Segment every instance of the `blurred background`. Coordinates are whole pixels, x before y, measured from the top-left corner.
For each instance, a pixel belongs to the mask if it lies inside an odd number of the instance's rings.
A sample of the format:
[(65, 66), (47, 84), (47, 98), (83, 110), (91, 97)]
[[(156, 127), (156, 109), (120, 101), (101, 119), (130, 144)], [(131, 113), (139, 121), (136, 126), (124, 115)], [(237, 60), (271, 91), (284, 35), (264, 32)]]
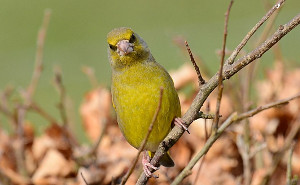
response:
[[(107, 51), (106, 34), (114, 28), (123, 26), (130, 27), (138, 33), (148, 44), (156, 60), (168, 70), (175, 69), (189, 60), (178, 46), (174, 45), (174, 38), (179, 36), (187, 40), (194, 54), (200, 56), (213, 74), (218, 70), (219, 58), (216, 52), (222, 45), (224, 22), (224, 14), (230, 1), (218, 0), (212, 1), (203, 1), (191, 0), (185, 1), (159, 0), (145, 1), (135, 0), (131, 1), (67, 0), (63, 1), (59, 0), (32, 0), (28, 1), (20, 0), (1, 0), (0, 13), (0, 91), (11, 85), (17, 89), (26, 88), (30, 82), (34, 66), (36, 47), (37, 34), (42, 22), (45, 9), (51, 9), (52, 13), (46, 39), (44, 51), (44, 69), (37, 88), (34, 98), (42, 107), (55, 117), (59, 118), (59, 112), (57, 106), (60, 97), (53, 86), (53, 70), (56, 65), (62, 69), (63, 81), (68, 96), (71, 100), (75, 119), (73, 125), (74, 133), (84, 141), (85, 137), (82, 131), (82, 127), (78, 109), (85, 93), (91, 89), (91, 85), (86, 76), (82, 71), (82, 66), (89, 66), (94, 69), (98, 80), (101, 85), (110, 87), (110, 68), (107, 57)], [(251, 0), (253, 1), (235, 1), (230, 14), (227, 43), (227, 49), (233, 50), (244, 36), (265, 13), (267, 5), (272, 5), (274, 1)], [(300, 61), (299, 45), (300, 41), (300, 29), (296, 28), (280, 42), (283, 55), (288, 61)], [(284, 24), (299, 13), (300, 0), (289, 0), (285, 4), (276, 21), (276, 26)], [(28, 114), (34, 125), (38, 125), (37, 130), (41, 131), (49, 124), (37, 114)], [(274, 60), (272, 53), (268, 52), (262, 59), (261, 71)], [(0, 113), (0, 126), (11, 129), (5, 120), (4, 116)], [(246, 47), (250, 51), (256, 44), (255, 35)]]

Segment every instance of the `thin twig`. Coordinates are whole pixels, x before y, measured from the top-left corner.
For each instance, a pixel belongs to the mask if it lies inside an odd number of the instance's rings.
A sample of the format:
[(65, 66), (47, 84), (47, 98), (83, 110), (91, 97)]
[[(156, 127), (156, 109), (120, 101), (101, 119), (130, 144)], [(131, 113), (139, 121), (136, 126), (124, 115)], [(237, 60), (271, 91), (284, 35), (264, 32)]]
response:
[[(238, 147), (238, 150), (242, 158), (243, 166), (243, 173), (244, 183), (245, 185), (249, 185), (251, 182), (251, 170), (250, 153), (250, 142), (248, 142), (240, 135), (237, 136), (237, 141), (236, 143)], [(243, 124), (245, 124), (245, 120), (243, 120)]]
[(13, 114), (7, 109), (2, 105), (0, 103), (0, 112), (4, 113), (2, 114), (4, 115), (8, 117), (8, 118), (12, 118), (13, 116)]
[[(213, 114), (208, 114), (204, 113), (201, 111), (199, 111), (196, 117), (196, 119), (201, 119), (199, 118), (206, 119), (214, 119), (215, 117), (215, 115)], [(222, 117), (222, 115), (219, 115), (219, 117)]]
[(251, 151), (249, 156), (251, 157), (249, 158), (253, 158), (257, 153), (261, 151), (267, 147), (267, 145), (265, 142), (257, 146)]
[(68, 123), (68, 119), (66, 111), (66, 105), (65, 107), (66, 97), (65, 88), (62, 81), (62, 76), (61, 71), (57, 66), (54, 71), (55, 75), (55, 81), (54, 79), (55, 84), (57, 87), (60, 94), (60, 100), (58, 106), (62, 120), (64, 128), (65, 127), (67, 127)]
[(32, 101), (30, 107), (28, 108), (34, 111), (39, 114), (51, 123), (57, 123), (57, 120), (49, 114), (39, 106), (36, 102)]
[[(238, 137), (238, 141), (237, 143), (238, 149), (241, 155), (243, 164), (243, 179), (244, 185), (249, 185), (251, 184), (252, 176), (252, 165), (250, 159), (251, 138), (251, 133), (249, 120), (247, 119), (246, 119), (242, 121), (243, 127), (243, 139), (242, 137)], [(257, 63), (251, 63), (249, 66), (249, 70), (244, 71), (242, 71), (247, 73), (246, 75), (242, 75), (241, 80), (241, 87), (242, 91), (241, 96), (242, 101), (239, 101), (241, 105), (239, 106), (242, 108), (242, 112), (245, 112), (249, 110), (250, 106), (250, 91), (252, 83), (252, 74), (253, 70), (251, 70), (252, 66), (256, 64)]]
[[(282, 25), (278, 28), (276, 32), (257, 48), (235, 62), (234, 65), (224, 65), (223, 80), (231, 78), (233, 76), (242, 69), (255, 60), (259, 58), (267, 51), (271, 48), (281, 39), (288, 33), (300, 24), (300, 14), (298, 14), (286, 24)], [(183, 122), (188, 126), (194, 121), (196, 116), (203, 105), (203, 104), (212, 91), (217, 87), (218, 83), (218, 72), (208, 81), (202, 86), (201, 86), (199, 91), (188, 110), (182, 117)], [(178, 127), (174, 127), (161, 143), (155, 153), (155, 154), (150, 163), (155, 166), (159, 163), (160, 159), (179, 139), (183, 135), (184, 131)], [(138, 180), (137, 184), (139, 185), (146, 184), (149, 178), (143, 172)]]
[(294, 142), (292, 142), (292, 143), (289, 150), (289, 155), (287, 164), (287, 168), (286, 183), (287, 185), (291, 185), (292, 183), (292, 161), (293, 151), (296, 143)]
[[(211, 72), (206, 65), (204, 60), (198, 55), (193, 55), (193, 56), (199, 67), (200, 69), (201, 67), (202, 74), (206, 75), (207, 76), (211, 76)], [(179, 47), (179, 48), (183, 54), (186, 54), (185, 38), (181, 36), (176, 36), (178, 37), (174, 37), (173, 40), (174, 44)]]
[(13, 88), (8, 86), (8, 87), (5, 88), (0, 94), (1, 101), (0, 102), (0, 112), (1, 112), (6, 116), (13, 121), (15, 125), (18, 125), (14, 122), (16, 122), (14, 118), (13, 112), (9, 110), (8, 103), (8, 99), (11, 94), (12, 94), (13, 90)]
[(24, 121), (26, 114), (28, 108), (32, 102), (33, 96), (39, 80), (42, 70), (43, 52), (46, 35), (47, 29), (50, 19), (51, 11), (49, 10), (45, 10), (43, 22), (41, 29), (39, 31), (37, 41), (37, 45), (36, 56), (35, 65), (32, 78), (30, 83), (28, 86), (26, 91), (24, 91), (24, 103), (23, 105), (19, 105), (17, 109), (17, 137), (18, 135), (17, 141), (16, 154), (18, 170), (23, 176), (27, 176), (28, 175), (25, 163), (25, 154), (24, 149), (25, 151), (24, 140)]
[(17, 109), (17, 124), (18, 122), (17, 132), (16, 149), (15, 149), (18, 172), (22, 175), (26, 177), (28, 174), (27, 169), (25, 163), (25, 154), (24, 149), (25, 151), (24, 138), (24, 121), (26, 112), (26, 108), (24, 106), (20, 105), (19, 105)]
[(296, 98), (300, 98), (300, 93), (292, 97), (274, 102), (256, 108), (238, 115), (237, 113), (234, 113), (225, 121), (223, 123), (220, 127), (215, 134), (211, 135), (211, 136), (202, 148), (189, 163), (175, 179), (171, 185), (176, 185), (180, 184), (185, 177), (189, 174), (191, 170), (194, 166), (201, 158), (204, 154), (205, 155), (210, 148), (213, 144), (221, 135), (225, 130), (228, 127), (232, 124), (253, 116), (264, 110), (281, 105), (286, 104), (290, 101)]
[(241, 42), (235, 49), (232, 53), (230, 57), (228, 58), (227, 63), (231, 65), (232, 64), (233, 64), (235, 59), (241, 50), (246, 44), (248, 41), (252, 36), (265, 21), (278, 9), (282, 6), (281, 5), (285, 2), (285, 0), (281, 0), (273, 6), (262, 18), (247, 34)]
[(54, 70), (54, 85), (56, 85), (57, 89), (59, 92), (60, 96), (60, 100), (58, 104), (58, 109), (59, 109), (62, 120), (63, 135), (64, 140), (69, 143), (72, 147), (78, 147), (78, 143), (74, 140), (74, 137), (72, 133), (69, 128), (69, 124), (70, 122), (67, 114), (66, 101), (67, 97), (64, 85), (62, 79), (62, 73), (60, 68), (59, 67), (55, 67)]
[(149, 126), (147, 134), (144, 139), (142, 143), (134, 160), (130, 168), (127, 172), (125, 176), (124, 176), (120, 185), (124, 185), (125, 184), (132, 173), (138, 161), (139, 157), (139, 156), (144, 149), (144, 147), (145, 147), (149, 137), (151, 133), (155, 122), (157, 118), (159, 112), (161, 108), (163, 93), (163, 89), (161, 86), (160, 91), (160, 95), (157, 110), (156, 108), (155, 114), (154, 114), (150, 125)]
[(233, 0), (231, 0), (227, 10), (225, 14), (224, 32), (223, 39), (222, 53), (220, 65), (218, 80), (218, 93), (216, 107), (216, 114), (215, 118), (213, 122), (213, 133), (218, 130), (219, 117), (220, 111), (220, 107), (222, 96), (224, 86), (223, 85), (223, 79), (222, 74), (223, 76), (223, 70), (225, 54), (226, 43), (228, 31), (228, 25), (229, 15), (233, 2)]
[(47, 30), (49, 23), (51, 14), (51, 10), (47, 9), (46, 9), (44, 13), (44, 17), (43, 21), (42, 26), (38, 33), (37, 44), (36, 57), (35, 62), (35, 66), (32, 77), (31, 81), (27, 89), (25, 101), (25, 106), (27, 106), (31, 103), (32, 97), (39, 81), (43, 66), (43, 54), (45, 41)]
[[(265, 39), (266, 40), (270, 32), (274, 28), (274, 24), (277, 17), (278, 16), (281, 9), (281, 7), (279, 10), (274, 12), (272, 16), (271, 16), (266, 24), (265, 28), (263, 29), (262, 33), (259, 38), (255, 45), (255, 47), (262, 43)], [(243, 76), (248, 79), (246, 79), (246, 83), (245, 84), (248, 89), (246, 92), (248, 92), (249, 95), (253, 79), (256, 75), (259, 64), (260, 63), (256, 62), (249, 65), (249, 70), (245, 71), (248, 74)], [(275, 59), (279, 59), (278, 58), (282, 59), (281, 53), (279, 49), (279, 44), (278, 44), (273, 47), (273, 52), (275, 56)], [(269, 5), (266, 10), (266, 11), (271, 8), (271, 5)], [(281, 61), (283, 60), (278, 60)]]
[(88, 185), (89, 185), (84, 176), (82, 172), (80, 172), (80, 174), (82, 178), (83, 179), (85, 184)]
[(205, 81), (202, 76), (199, 68), (197, 64), (198, 63), (196, 63), (190, 48), (187, 41), (185, 41), (185, 45), (187, 50), (190, 57), (190, 59), (194, 67), (198, 77), (198, 80), (199, 86), (202, 85), (206, 84), (205, 83)]
[(104, 136), (108, 126), (107, 120), (103, 120), (105, 121), (102, 121), (102, 130), (100, 135), (96, 142), (93, 146), (89, 152), (89, 155), (96, 155), (97, 149), (101, 142)]

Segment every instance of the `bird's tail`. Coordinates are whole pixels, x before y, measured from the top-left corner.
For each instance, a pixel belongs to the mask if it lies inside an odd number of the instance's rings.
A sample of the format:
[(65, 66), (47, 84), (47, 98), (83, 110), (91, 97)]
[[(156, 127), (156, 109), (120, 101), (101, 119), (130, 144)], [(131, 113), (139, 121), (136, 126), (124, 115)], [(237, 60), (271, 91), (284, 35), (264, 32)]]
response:
[(169, 153), (169, 151), (161, 158), (160, 163), (160, 164), (166, 167), (173, 167), (175, 165), (174, 162), (171, 157)]
[[(169, 151), (161, 158), (160, 163), (160, 165), (162, 165), (166, 167), (173, 167), (175, 165), (174, 162), (171, 157)], [(153, 152), (148, 151), (148, 153), (151, 158), (153, 157), (155, 153)]]

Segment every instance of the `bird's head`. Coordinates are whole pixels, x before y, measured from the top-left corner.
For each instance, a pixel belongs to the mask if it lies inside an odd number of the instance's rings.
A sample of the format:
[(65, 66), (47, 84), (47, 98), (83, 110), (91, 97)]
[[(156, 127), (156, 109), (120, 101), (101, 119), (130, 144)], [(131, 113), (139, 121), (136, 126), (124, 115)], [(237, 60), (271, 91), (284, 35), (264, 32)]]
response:
[(108, 50), (108, 54), (110, 59), (111, 65), (115, 68), (122, 68), (128, 66), (130, 66), (136, 63), (145, 61), (149, 56), (150, 55), (150, 51), (147, 45), (139, 35), (138, 35), (129, 28), (121, 27), (122, 28), (117, 28), (108, 33), (107, 38), (108, 46), (109, 46)]

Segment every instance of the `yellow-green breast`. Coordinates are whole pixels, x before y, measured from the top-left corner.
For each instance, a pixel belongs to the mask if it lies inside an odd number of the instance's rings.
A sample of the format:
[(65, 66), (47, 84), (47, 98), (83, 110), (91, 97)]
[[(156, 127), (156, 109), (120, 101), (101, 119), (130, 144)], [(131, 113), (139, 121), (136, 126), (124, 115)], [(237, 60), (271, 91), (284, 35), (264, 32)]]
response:
[(173, 81), (165, 69), (155, 62), (153, 58), (149, 56), (148, 61), (140, 62), (120, 70), (112, 70), (112, 85), (111, 89), (119, 126), (123, 134), (129, 143), (136, 148), (139, 148), (148, 131), (148, 128), (152, 120), (159, 103), (160, 93), (160, 87), (163, 87), (163, 94), (161, 108), (160, 110), (152, 131), (150, 135), (145, 149), (154, 152), (157, 148), (159, 144), (170, 131), (172, 120), (176, 117), (180, 117), (181, 115), (180, 105), (177, 93), (174, 87)]

